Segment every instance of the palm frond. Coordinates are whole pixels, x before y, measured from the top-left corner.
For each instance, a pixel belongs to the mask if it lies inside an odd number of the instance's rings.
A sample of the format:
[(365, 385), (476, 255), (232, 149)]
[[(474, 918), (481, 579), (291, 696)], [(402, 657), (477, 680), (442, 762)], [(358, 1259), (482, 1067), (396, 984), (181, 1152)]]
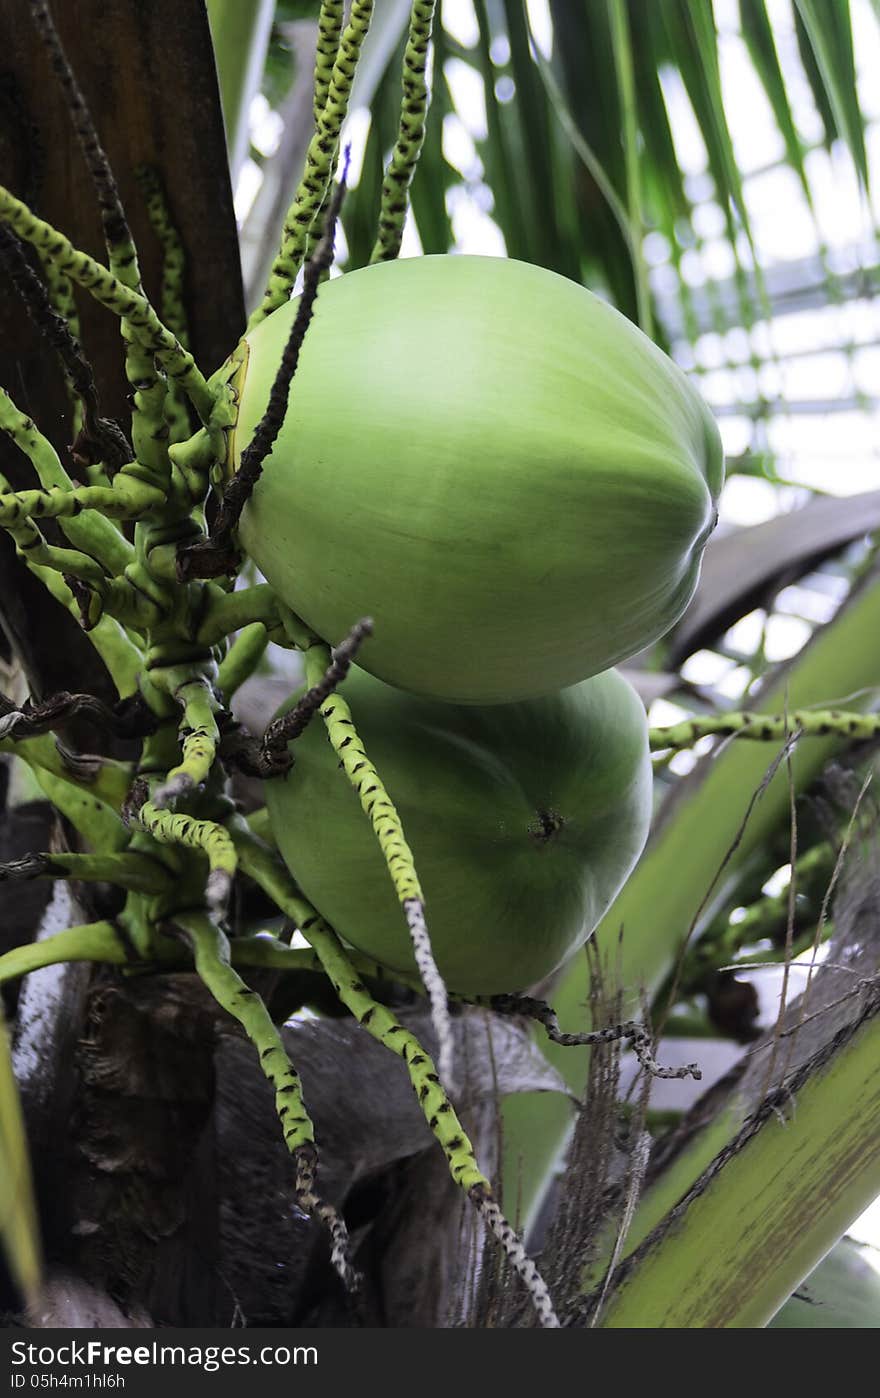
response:
[(0, 1017), (0, 1237), (10, 1272), (22, 1296), (29, 1300), (34, 1298), (39, 1283), (41, 1266), (38, 1227), (26, 1138), (5, 1024)]

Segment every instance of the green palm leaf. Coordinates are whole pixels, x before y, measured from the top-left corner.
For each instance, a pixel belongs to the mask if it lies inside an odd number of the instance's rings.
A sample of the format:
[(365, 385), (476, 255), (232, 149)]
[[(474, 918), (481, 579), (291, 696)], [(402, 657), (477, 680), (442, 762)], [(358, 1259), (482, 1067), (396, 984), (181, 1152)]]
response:
[(0, 1233), (8, 1266), (18, 1288), (28, 1301), (35, 1296), (40, 1276), (40, 1252), (37, 1219), (24, 1126), (5, 1025), (0, 1017)]
[(833, 113), (837, 133), (845, 139), (864, 185), (869, 183), (867, 159), (864, 141), (864, 121), (858, 102), (849, 0), (836, 0), (832, 5), (819, 0), (795, 0), (800, 21), (815, 58), (815, 65), (824, 88), (828, 105)]

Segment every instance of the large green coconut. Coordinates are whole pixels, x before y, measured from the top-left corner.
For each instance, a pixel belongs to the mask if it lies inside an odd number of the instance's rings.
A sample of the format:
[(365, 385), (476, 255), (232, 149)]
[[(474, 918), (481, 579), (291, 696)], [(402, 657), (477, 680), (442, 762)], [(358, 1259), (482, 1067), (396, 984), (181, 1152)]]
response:
[[(722, 479), (722, 454), (715, 422), (685, 375), (630, 322), (585, 289), (549, 271), (515, 261), (478, 257), (435, 256), (373, 266), (331, 281), (321, 289), (293, 384), (286, 421), (240, 524), (241, 541), (281, 598), (321, 636), (336, 643), (359, 616), (372, 616), (376, 632), (359, 657), (365, 668), (394, 685), (431, 696), (465, 702), (504, 702), (551, 692), (609, 667), (663, 635), (681, 614), (694, 590)], [(247, 337), (248, 359), (238, 381), (242, 401), (230, 459), (236, 465), (262, 414), (297, 307), (293, 301), (270, 316)]]

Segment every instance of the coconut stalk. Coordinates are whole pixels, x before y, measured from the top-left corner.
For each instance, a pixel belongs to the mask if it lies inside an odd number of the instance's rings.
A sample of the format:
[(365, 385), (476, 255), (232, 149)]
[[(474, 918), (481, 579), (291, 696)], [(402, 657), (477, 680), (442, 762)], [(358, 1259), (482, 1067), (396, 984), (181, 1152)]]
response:
[[(619, 1102), (619, 1064), (600, 1055), (590, 1062), (590, 1090), (579, 1118), (555, 1217), (541, 1253), (541, 1266), (554, 1283), (561, 1324), (577, 1328), (734, 1328), (765, 1326), (805, 1277), (809, 1283), (816, 1265), (880, 1188), (876, 1073), (880, 951), (880, 872), (876, 851), (877, 808), (868, 824), (860, 801), (862, 834), (847, 843), (833, 911), (834, 932), (827, 958), (772, 1032), (740, 1060), (733, 1089), (729, 1077), (706, 1093), (680, 1125), (650, 1152), (650, 1137), (638, 1126), (628, 1132), (627, 1166), (621, 1159), (609, 1174), (609, 1142), (622, 1140)], [(712, 1148), (700, 1164), (694, 1159), (693, 1146), (705, 1147), (704, 1121), (717, 1114), (708, 1132)], [(501, 1325), (529, 1323), (521, 1306), (502, 1312)], [(596, 994), (603, 977), (597, 965), (591, 990), (595, 1016), (602, 1014)]]
[[(824, 965), (808, 979), (804, 994), (786, 1009), (779, 1024), (740, 1062), (735, 1088), (717, 1099), (708, 1119), (704, 1104), (698, 1103), (673, 1138), (670, 1163), (657, 1169), (639, 1203), (620, 1254), (625, 1258), (681, 1211), (681, 1201), (693, 1196), (701, 1181), (711, 1177), (765, 1115), (768, 1102), (775, 1102), (784, 1121), (794, 1109), (800, 1118), (800, 1088), (817, 1066), (821, 1067), (858, 1024), (873, 1013), (877, 971), (880, 966), (880, 932), (876, 917), (878, 882), (873, 828), (868, 840), (840, 855), (836, 873), (843, 869), (844, 884), (834, 903), (835, 930)], [(837, 1113), (837, 1130), (842, 1137), (849, 1133), (853, 1122), (876, 1153), (876, 1126), (872, 1126), (870, 1111), (842, 1095), (830, 1115)], [(828, 1248), (818, 1217), (836, 1189), (833, 1178), (821, 1193), (821, 1203), (817, 1203), (817, 1244), (824, 1243), (820, 1258)], [(597, 1284), (605, 1266), (604, 1259), (583, 1275), (586, 1286)], [(840, 1227), (839, 1236), (874, 1196), (870, 1194)], [(779, 1249), (783, 1271), (787, 1263), (787, 1249)], [(754, 1182), (756, 1194), (765, 1187), (758, 1174)], [(613, 1241), (606, 1239), (604, 1257), (610, 1256)], [(853, 1166), (853, 1179), (862, 1169)], [(806, 1234), (802, 1228), (793, 1238)]]
[(600, 1322), (603, 1328), (752, 1328), (765, 1326), (803, 1280), (880, 1191), (880, 1077), (880, 1000), (875, 992), (856, 1024), (844, 1028), (785, 1088), (772, 1095), (700, 1177), (626, 1269)]

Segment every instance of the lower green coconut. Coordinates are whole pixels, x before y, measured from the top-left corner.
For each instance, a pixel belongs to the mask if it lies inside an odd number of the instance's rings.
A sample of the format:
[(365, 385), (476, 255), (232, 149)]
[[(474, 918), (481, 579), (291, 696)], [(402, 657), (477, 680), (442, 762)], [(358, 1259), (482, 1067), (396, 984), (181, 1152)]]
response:
[[(645, 844), (651, 817), (651, 773), (645, 713), (636, 693), (615, 670), (538, 700), (484, 707), (446, 704), (406, 694), (354, 668), (341, 688), (363, 742), (401, 816), (422, 884), (435, 959), (450, 990), (472, 995), (522, 991), (553, 971), (588, 938), (631, 872)], [(342, 777), (322, 724), (315, 720), (293, 746), (296, 762), (287, 776), (266, 783), (267, 804), (279, 850), (306, 895), (347, 941), (391, 970), (414, 972), (408, 932), (380, 850), (354, 791)]]

